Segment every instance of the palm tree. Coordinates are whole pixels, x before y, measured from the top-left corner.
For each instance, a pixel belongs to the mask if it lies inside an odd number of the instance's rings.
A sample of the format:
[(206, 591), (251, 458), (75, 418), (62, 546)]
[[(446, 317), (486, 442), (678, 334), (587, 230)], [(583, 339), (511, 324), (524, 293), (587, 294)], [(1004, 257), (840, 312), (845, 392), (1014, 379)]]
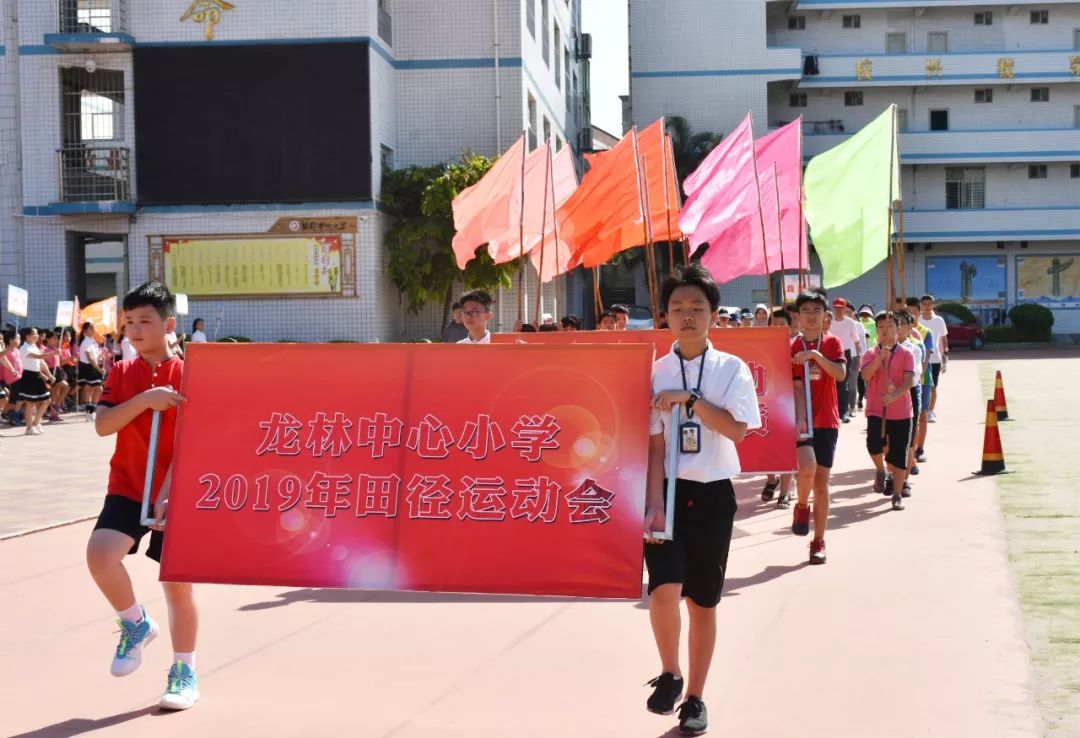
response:
[(694, 133), (686, 119), (680, 116), (671, 116), (666, 119), (666, 128), (672, 139), (673, 156), (678, 177), (680, 184), (691, 174), (708, 154), (720, 141), (723, 136), (706, 131)]

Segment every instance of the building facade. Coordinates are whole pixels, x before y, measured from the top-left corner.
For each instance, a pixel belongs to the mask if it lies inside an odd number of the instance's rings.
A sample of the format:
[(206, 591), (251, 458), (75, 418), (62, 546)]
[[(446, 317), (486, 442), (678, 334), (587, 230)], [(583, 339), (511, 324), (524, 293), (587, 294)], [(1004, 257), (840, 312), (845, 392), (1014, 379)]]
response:
[[(678, 18), (654, 0), (630, 0), (631, 100), (633, 122), (640, 125), (664, 114), (685, 116), (695, 129), (729, 133), (750, 110), (757, 135), (802, 116), (806, 159), (842, 142), (894, 102), (898, 107), (907, 292), (933, 292), (939, 299), (964, 300), (987, 322), (1000, 321), (1011, 305), (1041, 302), (1055, 312), (1055, 332), (1080, 333), (1080, 177), (1080, 3), (901, 0), (691, 1), (681, 4)], [(883, 303), (886, 269), (881, 266), (833, 292), (859, 302)], [(724, 286), (725, 302), (751, 304), (764, 286), (762, 278), (743, 278)]]
[[(29, 290), (31, 324), (51, 325), (59, 301), (78, 296), (83, 304), (118, 294), (152, 276), (161, 275), (191, 297), (188, 320), (203, 317), (211, 336), (241, 335), (256, 339), (389, 341), (438, 336), (441, 304), (418, 316), (407, 316), (388, 276), (383, 236), (389, 225), (379, 198), (382, 170), (454, 160), (466, 149), (495, 156), (526, 130), (532, 146), (546, 137), (577, 149), (588, 126), (587, 59), (580, 32), (580, 0), (456, 0), (451, 6), (424, 0), (193, 0), (0, 0), (0, 285), (15, 284)], [(515, 317), (516, 296), (501, 294), (498, 322), (507, 329)], [(313, 261), (297, 262), (310, 235)], [(275, 288), (252, 287), (263, 270)], [(318, 285), (298, 288), (312, 268)]]

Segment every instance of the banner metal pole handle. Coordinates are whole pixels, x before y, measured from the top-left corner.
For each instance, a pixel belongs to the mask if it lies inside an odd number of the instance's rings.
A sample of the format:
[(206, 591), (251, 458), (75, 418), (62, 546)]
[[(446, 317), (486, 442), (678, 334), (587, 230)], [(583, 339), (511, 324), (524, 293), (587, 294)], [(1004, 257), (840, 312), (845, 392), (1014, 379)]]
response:
[(665, 528), (663, 532), (652, 532), (652, 538), (669, 541), (673, 540), (673, 534), (675, 511), (675, 493), (679, 452), (680, 416), (681, 405), (675, 404), (672, 408), (672, 414), (668, 445), (667, 470), (667, 487), (665, 513)]
[(155, 518), (152, 513), (150, 503), (152, 493), (160, 428), (161, 411), (154, 410), (152, 417), (152, 421), (148, 452), (147, 466), (144, 479), (144, 484), (140, 525), (149, 526), (155, 522)]
[(809, 362), (804, 362), (803, 366), (804, 372), (804, 383), (806, 411), (807, 429), (807, 433), (799, 435), (804, 440), (813, 438), (814, 433), (813, 424), (813, 414), (810, 378), (810, 371)]

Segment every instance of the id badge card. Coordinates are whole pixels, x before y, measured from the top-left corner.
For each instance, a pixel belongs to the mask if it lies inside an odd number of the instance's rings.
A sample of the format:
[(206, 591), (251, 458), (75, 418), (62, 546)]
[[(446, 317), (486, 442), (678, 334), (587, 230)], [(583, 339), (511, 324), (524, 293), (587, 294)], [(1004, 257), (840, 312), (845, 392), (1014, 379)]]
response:
[(693, 422), (685, 422), (679, 426), (680, 453), (685, 454), (696, 454), (701, 452), (701, 427), (699, 423)]

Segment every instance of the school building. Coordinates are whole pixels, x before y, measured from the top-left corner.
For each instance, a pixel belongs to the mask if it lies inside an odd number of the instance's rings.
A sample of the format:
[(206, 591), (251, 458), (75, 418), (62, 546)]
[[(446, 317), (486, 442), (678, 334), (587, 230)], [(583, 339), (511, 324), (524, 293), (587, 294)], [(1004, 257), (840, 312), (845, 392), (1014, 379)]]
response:
[[(1055, 311), (1055, 333), (1080, 333), (1080, 3), (1010, 0), (684, 0), (677, 9), (657, 0), (630, 0), (631, 120), (640, 127), (663, 115), (684, 115), (695, 130), (728, 134), (751, 110), (757, 136), (802, 115), (806, 159), (841, 143), (893, 103), (898, 104), (907, 292), (964, 301), (987, 322), (998, 320), (1014, 304), (1037, 301)], [(883, 305), (886, 269), (882, 266), (832, 292), (855, 301)], [(724, 304), (748, 305), (761, 301), (764, 280), (742, 278), (722, 287)]]
[[(382, 170), (454, 160), (466, 149), (495, 156), (527, 130), (531, 147), (549, 136), (557, 146), (591, 147), (587, 74), (591, 40), (580, 32), (580, 0), (310, 0), (0, 0), (0, 293), (11, 283), (29, 290), (29, 323), (51, 325), (58, 301), (78, 297), (83, 304), (119, 294), (151, 277), (162, 277), (175, 291), (189, 294), (190, 310), (180, 329), (189, 332), (191, 319), (203, 317), (211, 338), (239, 334), (254, 339), (393, 341), (438, 336), (442, 305), (409, 317), (388, 275), (383, 235), (389, 223), (379, 204)], [(510, 329), (516, 316), (516, 292), (500, 293), (495, 329)], [(536, 295), (532, 267), (526, 293)]]

